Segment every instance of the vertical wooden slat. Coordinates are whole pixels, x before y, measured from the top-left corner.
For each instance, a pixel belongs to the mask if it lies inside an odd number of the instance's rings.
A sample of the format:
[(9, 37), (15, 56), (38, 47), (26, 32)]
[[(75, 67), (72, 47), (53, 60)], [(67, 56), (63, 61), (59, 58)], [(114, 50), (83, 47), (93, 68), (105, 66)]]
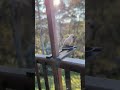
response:
[(85, 73), (83, 72), (81, 72), (80, 75), (81, 86), (81, 90), (85, 90)]
[(48, 77), (48, 72), (46, 64), (44, 64), (42, 65), (43, 69), (44, 77), (46, 90), (50, 90), (49, 86)]
[(62, 76), (61, 69), (60, 68), (56, 68), (56, 65), (54, 64), (52, 64), (52, 69), (54, 77), (55, 90), (63, 90), (62, 81)]
[(66, 86), (66, 90), (71, 90), (71, 82), (70, 75), (70, 71), (69, 70), (65, 70), (65, 76)]
[(38, 88), (39, 90), (43, 90), (41, 89), (40, 76), (38, 66), (36, 61), (35, 63), (35, 69), (37, 78)]
[[(55, 17), (55, 10), (54, 12), (55, 7), (53, 5), (53, 0), (45, 0), (46, 10), (48, 22), (49, 33), (51, 45), (52, 55), (53, 59), (56, 60), (56, 59), (59, 55), (59, 48), (57, 34), (56, 24), (55, 20), (56, 22)], [(60, 70), (56, 64), (55, 62), (53, 65), (52, 63), (52, 67), (54, 76), (55, 90), (63, 90), (62, 87), (62, 75), (61, 68)]]

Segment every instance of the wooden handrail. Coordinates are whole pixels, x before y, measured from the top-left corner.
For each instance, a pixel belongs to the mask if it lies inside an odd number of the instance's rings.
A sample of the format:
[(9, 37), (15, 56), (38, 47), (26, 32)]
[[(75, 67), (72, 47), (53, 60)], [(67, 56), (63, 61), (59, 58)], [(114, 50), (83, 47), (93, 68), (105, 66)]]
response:
[[(64, 59), (60, 61), (60, 66), (58, 67), (72, 71), (74, 71), (80, 73), (81, 71), (81, 73), (85, 71), (85, 60), (74, 58), (64, 58)], [(46, 58), (47, 55), (37, 55), (39, 54), (35, 55), (36, 61), (42, 64), (46, 63), (48, 65), (52, 65), (50, 64), (56, 63), (56, 61), (52, 59), (51, 60)]]

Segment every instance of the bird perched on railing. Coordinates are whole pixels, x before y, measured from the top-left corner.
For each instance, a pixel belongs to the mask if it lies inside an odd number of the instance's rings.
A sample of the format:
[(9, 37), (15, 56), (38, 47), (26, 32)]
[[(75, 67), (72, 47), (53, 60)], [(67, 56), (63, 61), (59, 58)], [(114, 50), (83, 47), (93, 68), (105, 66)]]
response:
[[(75, 34), (70, 34), (65, 40), (64, 38), (63, 44), (59, 49), (59, 53), (63, 52), (65, 50), (69, 50), (67, 51), (72, 50), (77, 47), (74, 46), (75, 39), (76, 39), (74, 35)], [(52, 56), (51, 54), (49, 57), (45, 57), (47, 58), (51, 58)]]
[(63, 42), (63, 47), (66, 47), (73, 46), (75, 39), (75, 38), (74, 34), (70, 34), (69, 37), (66, 38)]
[(63, 44), (60, 49), (60, 51), (67, 50), (69, 50), (73, 48), (75, 40), (75, 38), (74, 34), (70, 34), (67, 38), (64, 39)]

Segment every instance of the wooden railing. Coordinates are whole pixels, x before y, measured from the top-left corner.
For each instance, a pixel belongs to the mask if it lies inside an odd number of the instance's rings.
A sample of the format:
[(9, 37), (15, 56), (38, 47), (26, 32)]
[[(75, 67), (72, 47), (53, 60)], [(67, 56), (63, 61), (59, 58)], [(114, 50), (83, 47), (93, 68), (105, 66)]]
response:
[[(50, 90), (48, 79), (48, 70), (46, 66), (47, 65), (51, 67), (52, 69), (54, 80), (55, 90), (62, 90), (63, 88), (62, 86), (58, 88), (58, 86), (60, 86), (58, 82), (62, 81), (61, 80), (61, 76), (58, 76), (60, 75), (56, 73), (56, 69), (60, 68), (65, 70), (65, 78), (66, 86), (66, 90), (72, 90), (71, 88), (71, 84), (70, 71), (74, 71), (75, 72), (80, 73), (81, 80), (80, 78), (81, 83), (81, 87), (83, 88), (84, 88), (85, 79), (84, 78), (85, 74), (84, 76), (85, 66), (85, 60), (78, 59), (72, 58), (64, 58), (64, 59), (60, 61), (59, 67), (56, 67), (57, 63), (56, 61), (58, 60), (50, 59), (46, 59), (46, 56), (44, 55), (45, 56), (41, 55), (36, 55), (36, 73), (38, 85), (39, 90), (43, 90), (41, 89), (40, 76), (40, 72), (39, 72), (37, 64), (42, 64), (43, 69), (43, 73), (44, 77), (46, 90)], [(79, 89), (82, 90), (81, 88)], [(57, 78), (58, 77), (60, 78)], [(58, 79), (60, 80), (57, 80)]]

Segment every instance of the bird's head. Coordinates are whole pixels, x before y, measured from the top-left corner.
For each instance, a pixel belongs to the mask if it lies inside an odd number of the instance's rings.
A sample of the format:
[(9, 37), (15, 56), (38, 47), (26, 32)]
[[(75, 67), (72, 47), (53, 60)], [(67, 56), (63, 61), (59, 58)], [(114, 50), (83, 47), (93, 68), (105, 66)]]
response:
[(69, 37), (74, 37), (74, 34), (70, 34)]
[(74, 42), (76, 38), (74, 34), (71, 34), (68, 36), (73, 38), (73, 42)]

